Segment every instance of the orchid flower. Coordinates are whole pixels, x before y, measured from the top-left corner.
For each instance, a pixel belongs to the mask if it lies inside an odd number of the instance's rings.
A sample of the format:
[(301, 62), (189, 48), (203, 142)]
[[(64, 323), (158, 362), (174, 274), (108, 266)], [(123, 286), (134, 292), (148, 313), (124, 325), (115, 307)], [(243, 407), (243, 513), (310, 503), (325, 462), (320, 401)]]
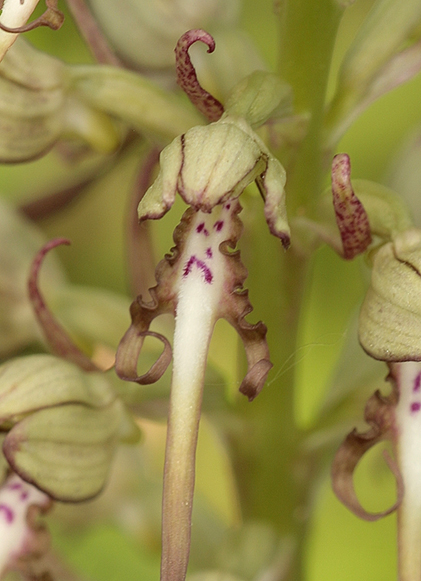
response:
[[(399, 577), (400, 581), (418, 581), (421, 574), (421, 557), (419, 551), (421, 536), (421, 508), (419, 497), (421, 466), (419, 455), (421, 440), (420, 412), (421, 408), (421, 349), (420, 345), (421, 317), (420, 285), (421, 281), (421, 231), (412, 227), (409, 217), (388, 190), (381, 194), (366, 185), (363, 197), (367, 201), (363, 206), (348, 206), (346, 223), (367, 224), (372, 233), (382, 241), (381, 245), (371, 252), (372, 268), (371, 283), (361, 308), (359, 319), (359, 339), (362, 347), (371, 357), (386, 362), (389, 370), (387, 378), (392, 386), (391, 393), (386, 397), (378, 391), (367, 401), (364, 417), (370, 428), (364, 432), (353, 430), (337, 451), (332, 468), (333, 489), (340, 500), (359, 517), (371, 522), (398, 510)], [(392, 443), (394, 459), (385, 453), (386, 460), (396, 479), (397, 500), (390, 508), (378, 513), (370, 513), (361, 506), (354, 489), (353, 474), (361, 457), (376, 444), (387, 439)], [(349, 235), (356, 245), (362, 232), (356, 227), (347, 227), (341, 234), (344, 241)], [(343, 184), (344, 189), (353, 189), (348, 175)], [(336, 215), (340, 226), (344, 216), (336, 207)], [(383, 204), (383, 212), (379, 212), (379, 204)], [(337, 185), (333, 179), (334, 196)], [(361, 220), (362, 209), (366, 217)], [(344, 156), (339, 161), (347, 162)]]
[[(286, 249), (289, 244), (289, 230), (286, 218), (284, 195), (285, 172), (248, 123), (267, 117), (259, 106), (259, 91), (253, 87), (254, 80), (242, 88), (244, 117), (232, 114), (199, 85), (187, 52), (193, 41), (201, 40), (213, 47), (213, 38), (203, 31), (191, 31), (181, 38), (176, 49), (179, 82), (200, 111), (214, 121), (211, 125), (194, 127), (164, 149), (160, 157), (160, 174), (141, 200), (138, 210), (140, 220), (160, 218), (172, 206), (177, 190), (190, 206), (174, 233), (175, 246), (156, 269), (157, 286), (150, 290), (152, 301), (147, 303), (140, 296), (131, 306), (132, 324), (120, 344), (116, 360), (116, 371), (121, 378), (143, 384), (151, 383), (160, 378), (171, 361), (171, 346), (166, 338), (150, 330), (150, 325), (154, 318), (164, 313), (173, 313), (175, 317), (172, 378), (164, 476), (161, 574), (164, 581), (182, 581), (185, 577), (188, 563), (195, 466), (195, 454), (208, 349), (214, 326), (218, 318), (225, 318), (238, 332), (245, 346), (249, 369), (239, 389), (252, 401), (262, 389), (271, 366), (266, 339), (266, 326), (262, 323), (250, 324), (244, 318), (252, 309), (243, 285), (247, 274), (238, 252), (230, 252), (236, 245), (243, 228), (237, 214), (242, 210), (238, 198), (248, 184), (255, 180), (265, 201), (265, 214), (271, 232), (280, 238)], [(162, 341), (164, 348), (161, 355), (149, 371), (140, 377), (137, 373), (137, 360), (146, 336), (152, 336)], [(237, 99), (231, 106), (238, 112), (242, 108)]]
[(7, 570), (19, 570), (31, 577), (31, 559), (44, 553), (48, 547), (48, 534), (35, 520), (39, 510), (44, 511), (55, 500), (78, 502), (94, 497), (102, 490), (106, 482), (117, 445), (122, 441), (134, 443), (138, 439), (139, 431), (114, 388), (112, 379), (78, 347), (50, 311), (40, 291), (38, 279), (40, 268), (47, 253), (58, 245), (69, 241), (58, 238), (44, 245), (33, 260), (28, 283), (29, 299), (48, 346), (57, 356), (43, 353), (13, 358), (0, 365), (0, 427), (2, 448), (0, 486), (0, 525), (3, 540), (0, 551), (0, 576)]
[(0, 431), (4, 433), (2, 451), (10, 467), (22, 478), (55, 499), (77, 502), (95, 496), (104, 486), (118, 441), (136, 441), (138, 430), (105, 372), (83, 352), (79, 348), (49, 310), (39, 289), (38, 276), (42, 262), (49, 250), (66, 241), (58, 238), (43, 246), (33, 261), (28, 284), (30, 301), (48, 346), (57, 356), (46, 354), (36, 354), (11, 359), (0, 366)]

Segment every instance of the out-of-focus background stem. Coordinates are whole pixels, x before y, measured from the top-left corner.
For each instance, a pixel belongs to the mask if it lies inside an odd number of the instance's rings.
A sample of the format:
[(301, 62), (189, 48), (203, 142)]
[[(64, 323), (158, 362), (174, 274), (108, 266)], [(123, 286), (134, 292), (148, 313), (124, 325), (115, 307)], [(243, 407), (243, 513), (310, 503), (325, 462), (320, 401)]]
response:
[[(296, 253), (294, 246), (285, 254), (280, 246), (273, 248), (262, 231), (254, 226), (247, 234), (248, 251), (252, 257), (246, 256), (250, 272), (250, 285), (260, 282), (261, 288), (268, 288), (265, 298), (265, 319), (269, 326), (270, 349), (275, 372), (273, 379), (252, 406), (243, 406), (242, 413), (247, 415), (248, 437), (241, 440), (242, 446), (237, 463), (244, 516), (251, 518), (268, 520), (286, 537), (292, 536), (296, 548), (287, 580), (298, 581), (304, 580), (303, 544), (306, 539), (306, 525), (310, 512), (307, 497), (317, 480), (310, 463), (301, 458), (302, 435), (296, 421), (294, 393), (295, 384), (298, 330), (308, 259)], [(321, 130), (328, 78), (336, 34), (342, 11), (337, 4), (327, 0), (317, 3), (294, 0), (283, 2), (280, 9), (280, 46), (278, 72), (293, 88), (295, 113), (308, 113), (310, 118), (307, 135), (287, 167), (287, 207), (290, 216), (309, 207), (313, 199), (320, 191), (324, 168), (322, 163)], [(264, 268), (280, 273), (276, 284), (265, 284), (265, 275), (258, 263), (265, 255)], [(272, 251), (268, 260), (268, 245)], [(323, 34), (319, 29), (323, 22)]]

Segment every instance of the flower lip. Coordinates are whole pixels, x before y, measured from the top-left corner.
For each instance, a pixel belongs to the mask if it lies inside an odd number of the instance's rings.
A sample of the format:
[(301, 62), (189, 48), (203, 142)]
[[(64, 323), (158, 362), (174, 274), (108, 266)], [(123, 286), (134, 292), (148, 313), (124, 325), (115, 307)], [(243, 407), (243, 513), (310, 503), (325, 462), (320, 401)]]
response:
[[(221, 215), (215, 219), (212, 215), (200, 214), (192, 208), (187, 209), (174, 233), (175, 248), (159, 264), (156, 271), (157, 286), (150, 290), (152, 302), (145, 302), (139, 296), (131, 306), (132, 324), (119, 345), (116, 358), (116, 372), (123, 379), (136, 382), (143, 385), (157, 381), (165, 371), (171, 360), (171, 348), (167, 340), (161, 335), (153, 334), (149, 329), (154, 318), (165, 313), (177, 314), (179, 294), (190, 275), (194, 276), (198, 273), (205, 286), (202, 292), (207, 293), (206, 288), (213, 286), (216, 292), (221, 294), (212, 307), (214, 322), (220, 318), (225, 318), (237, 331), (244, 344), (248, 363), (248, 371), (240, 387), (240, 391), (252, 401), (261, 390), (271, 366), (266, 338), (266, 326), (261, 322), (252, 325), (245, 319), (252, 310), (247, 290), (242, 287), (248, 272), (240, 261), (239, 251), (232, 251), (241, 233), (242, 225), (237, 215), (242, 207), (237, 200), (225, 204), (220, 210)], [(137, 376), (136, 365), (145, 337), (152, 334), (164, 343), (164, 350), (152, 368), (143, 376)], [(191, 252), (186, 249), (187, 239), (193, 237), (195, 251)], [(222, 287), (220, 278), (225, 278)]]

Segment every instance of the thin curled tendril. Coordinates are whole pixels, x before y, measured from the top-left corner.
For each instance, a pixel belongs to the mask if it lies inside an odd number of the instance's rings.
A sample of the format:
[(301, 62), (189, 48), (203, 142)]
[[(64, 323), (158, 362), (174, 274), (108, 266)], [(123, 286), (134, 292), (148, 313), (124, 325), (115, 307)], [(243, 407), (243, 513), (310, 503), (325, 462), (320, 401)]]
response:
[(204, 89), (201, 86), (197, 78), (196, 72), (189, 56), (188, 51), (191, 45), (198, 41), (204, 42), (208, 47), (208, 53), (212, 53), (215, 48), (215, 42), (212, 36), (208, 33), (200, 29), (193, 29), (182, 35), (178, 41), (175, 49), (177, 81), (180, 86), (185, 92), (193, 104), (209, 121), (214, 122), (219, 120), (224, 111), (223, 105), (214, 97)]
[(38, 278), (40, 268), (45, 257), (49, 251), (62, 244), (69, 245), (70, 241), (63, 238), (56, 238), (45, 244), (37, 254), (32, 264), (28, 284), (29, 297), (36, 317), (41, 327), (46, 340), (53, 353), (77, 365), (82, 369), (86, 371), (100, 371), (97, 367), (86, 354), (81, 351), (74, 343), (66, 331), (56, 320), (54, 316), (48, 308), (39, 289)]

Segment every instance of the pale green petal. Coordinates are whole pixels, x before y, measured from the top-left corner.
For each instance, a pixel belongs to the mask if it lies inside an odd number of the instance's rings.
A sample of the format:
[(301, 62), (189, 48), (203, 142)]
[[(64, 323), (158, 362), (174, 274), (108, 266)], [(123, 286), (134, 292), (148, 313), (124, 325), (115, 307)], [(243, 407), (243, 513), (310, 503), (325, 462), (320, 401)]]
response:
[[(374, 358), (387, 361), (421, 361), (421, 277), (415, 266), (420, 265), (421, 247), (421, 233), (413, 230), (412, 246), (405, 240), (408, 236), (398, 239), (397, 249), (390, 243), (383, 246), (377, 253), (374, 258), (371, 284), (366, 296), (361, 310), (359, 322), (359, 338), (364, 349)], [(404, 259), (413, 259), (413, 265)], [(399, 259), (397, 255), (398, 250), (403, 260)]]
[(181, 171), (183, 160), (182, 141), (181, 137), (177, 137), (160, 153), (160, 171), (157, 178), (147, 191), (140, 202), (138, 208), (138, 216), (140, 220), (149, 219), (159, 219), (170, 209), (174, 202), (177, 191), (178, 185), (179, 172)]
[(239, 127), (228, 119), (222, 119), (205, 127), (194, 127), (183, 138), (183, 163), (179, 180), (179, 191), (185, 201), (196, 208), (200, 208), (204, 211), (210, 211), (213, 206), (230, 198), (238, 197), (249, 183), (264, 171), (265, 164), (261, 159), (261, 150), (254, 140)]
[(267, 168), (263, 175), (256, 180), (257, 184), (264, 195), (265, 201), (265, 205), (264, 210), (267, 223), (272, 234), (280, 238), (285, 248), (288, 248), (290, 241), (290, 230), (287, 218), (285, 192), (284, 186), (286, 181), (286, 173), (284, 168), (276, 158), (269, 157), (267, 164)]
[(55, 406), (65, 403), (77, 402), (96, 407), (101, 407), (110, 404), (116, 397), (110, 383), (103, 374), (82, 372), (77, 366), (51, 355), (42, 354), (12, 359), (0, 367), (0, 422), (15, 422), (23, 415), (39, 409)]
[(24, 480), (31, 482), (54, 498), (71, 501), (81, 501), (95, 496), (104, 486), (114, 453), (123, 411), (121, 402), (116, 401), (107, 407), (100, 409), (94, 409), (81, 405), (68, 405), (42, 410), (25, 418), (10, 431), (3, 446), (6, 457), (13, 468)]

